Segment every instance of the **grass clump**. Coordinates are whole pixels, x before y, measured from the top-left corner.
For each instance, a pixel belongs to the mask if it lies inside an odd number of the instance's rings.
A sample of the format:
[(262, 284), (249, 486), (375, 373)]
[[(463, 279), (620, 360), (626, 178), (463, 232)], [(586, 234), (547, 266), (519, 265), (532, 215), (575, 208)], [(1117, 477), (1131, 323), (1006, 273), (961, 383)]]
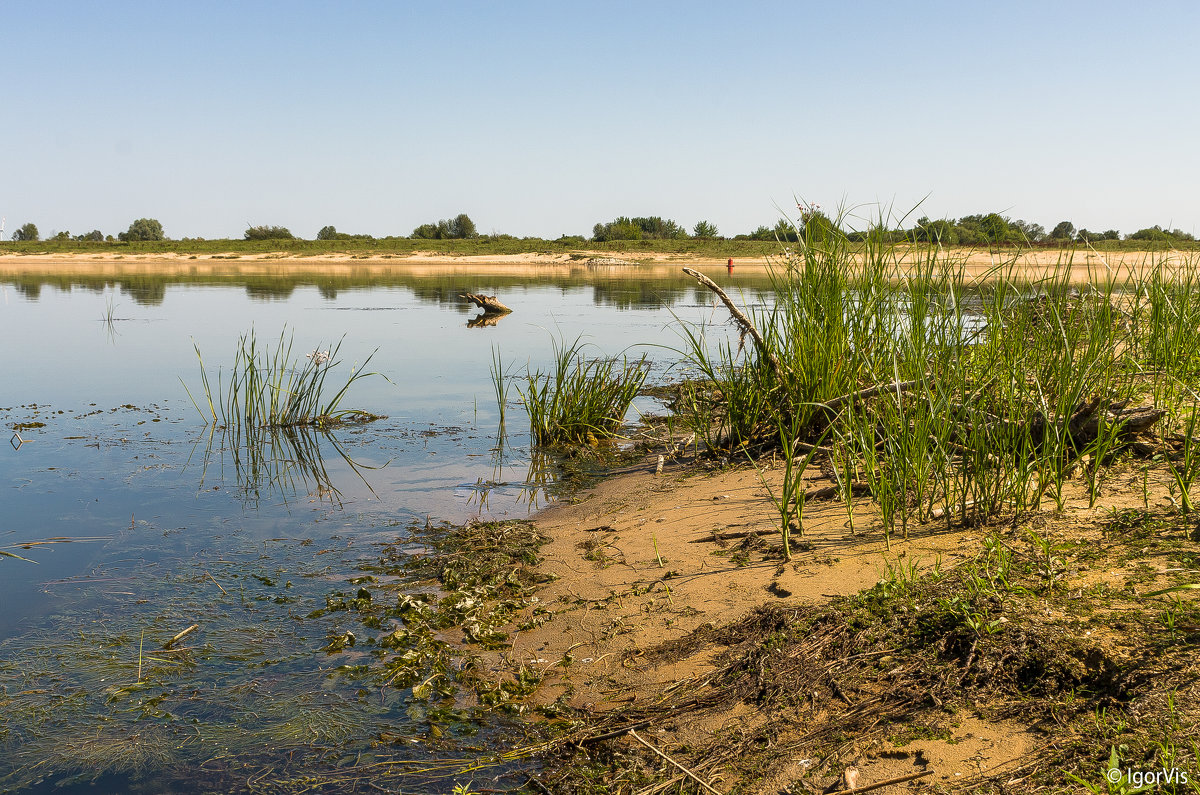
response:
[(542, 446), (571, 445), (593, 443), (616, 436), (624, 423), (625, 416), (647, 377), (648, 365), (645, 357), (631, 361), (628, 357), (587, 359), (584, 354), (587, 347), (579, 337), (571, 344), (554, 341), (554, 363), (548, 371), (527, 371), (525, 389), (519, 391), (530, 421), (531, 433), (535, 444)]
[[(980, 523), (1000, 514), (1040, 508), (1046, 499), (1062, 510), (1065, 482), (1082, 471), (1091, 505), (1096, 505), (1118, 454), (1139, 444), (1162, 419), (1183, 451), (1172, 455), (1184, 509), (1198, 459), (1192, 450), (1193, 408), (1200, 376), (1195, 357), (1200, 286), (1190, 262), (1148, 261), (1125, 272), (1088, 270), (1084, 283), (1073, 251), (1064, 251), (1056, 264), (1034, 274), (1021, 269), (1019, 254), (998, 262), (984, 275), (968, 278), (963, 260), (935, 245), (899, 247), (869, 229), (860, 244), (834, 229), (810, 229), (802, 217), (796, 224), (797, 243), (772, 263), (773, 300), (742, 313), (725, 300), (741, 333), (738, 342), (709, 343), (704, 326), (684, 326), (685, 363), (699, 377), (687, 383), (680, 413), (712, 451), (733, 459), (783, 453), (792, 458), (821, 444), (818, 464), (827, 461), (845, 495), (857, 487), (872, 494), (884, 533), (907, 532), (914, 522)], [(727, 300), (717, 285), (691, 274)]]
[(230, 428), (284, 428), (302, 426), (325, 427), (347, 421), (373, 419), (374, 415), (358, 409), (343, 408), (341, 404), (351, 386), (358, 380), (378, 373), (363, 371), (374, 353), (352, 370), (344, 381), (330, 379), (330, 373), (341, 364), (338, 356), (342, 341), (322, 352), (319, 347), (299, 361), (292, 356), (294, 337), (284, 329), (275, 345), (261, 344), (253, 330), (240, 337), (233, 364), (226, 377), (219, 371), (214, 389), (198, 345), (194, 347), (200, 363), (204, 406), (187, 390), (193, 404), (204, 419), (214, 426)]

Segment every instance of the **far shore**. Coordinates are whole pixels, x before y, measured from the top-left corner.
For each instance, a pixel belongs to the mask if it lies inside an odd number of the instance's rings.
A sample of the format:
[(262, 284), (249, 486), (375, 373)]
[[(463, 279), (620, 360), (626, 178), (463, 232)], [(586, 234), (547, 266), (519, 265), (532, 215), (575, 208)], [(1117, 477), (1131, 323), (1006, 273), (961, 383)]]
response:
[[(0, 249), (0, 278), (39, 275), (104, 277), (139, 276), (280, 276), (316, 273), (328, 275), (383, 276), (391, 274), (413, 276), (487, 273), (506, 277), (572, 275), (591, 270), (614, 276), (626, 270), (640, 278), (677, 277), (680, 267), (691, 267), (704, 271), (725, 270), (729, 259), (688, 253), (576, 251), (552, 253), (462, 255), (419, 251), (408, 254), (368, 253), (298, 254), (289, 252), (192, 254), (180, 253), (22, 253)], [(946, 251), (946, 261), (962, 268), (964, 278), (986, 280), (1001, 272), (1034, 281), (1067, 266), (1074, 284), (1119, 279), (1154, 266), (1177, 268), (1191, 265), (1197, 258), (1189, 252), (1103, 251), (1083, 250), (1072, 252), (1042, 250), (1017, 253), (966, 249)], [(764, 277), (782, 261), (772, 257), (735, 257), (733, 273)], [(900, 266), (918, 267), (919, 257), (906, 258), (904, 249), (898, 249)]]

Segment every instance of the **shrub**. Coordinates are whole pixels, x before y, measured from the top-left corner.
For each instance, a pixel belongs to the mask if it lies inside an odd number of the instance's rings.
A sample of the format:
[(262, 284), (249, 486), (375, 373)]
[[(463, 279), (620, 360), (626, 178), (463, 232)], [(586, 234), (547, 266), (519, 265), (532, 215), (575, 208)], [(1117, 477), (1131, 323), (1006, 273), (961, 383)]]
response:
[(162, 225), (157, 219), (141, 218), (131, 223), (127, 231), (118, 234), (119, 239), (126, 242), (139, 241), (160, 241), (165, 239)]
[(33, 242), (40, 240), (40, 234), (36, 225), (32, 223), (26, 223), (16, 230), (12, 236), (12, 240), (20, 242)]
[(295, 236), (286, 227), (261, 225), (259, 226), (250, 226), (244, 233), (244, 239), (248, 241), (257, 240), (273, 240), (277, 239), (288, 240), (294, 240)]
[(665, 239), (677, 239), (689, 237), (686, 230), (674, 221), (656, 216), (631, 218), (622, 216), (609, 223), (597, 223), (593, 228), (593, 240), (600, 242), (616, 240)]
[(452, 219), (442, 219), (435, 224), (429, 223), (423, 224), (414, 229), (411, 237), (417, 239), (466, 239), (478, 237), (476, 225), (466, 213), (461, 213)]

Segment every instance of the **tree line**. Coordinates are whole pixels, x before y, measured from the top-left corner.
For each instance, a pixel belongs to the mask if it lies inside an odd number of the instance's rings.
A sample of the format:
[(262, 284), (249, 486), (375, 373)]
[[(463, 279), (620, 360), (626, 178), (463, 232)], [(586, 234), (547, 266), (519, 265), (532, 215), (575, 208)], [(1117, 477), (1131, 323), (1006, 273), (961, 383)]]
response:
[[(1064, 219), (1047, 232), (1042, 225), (1008, 217), (995, 212), (950, 219), (919, 218), (912, 227), (871, 231), (888, 237), (891, 242), (935, 242), (950, 246), (1009, 245), (1053, 245), (1076, 241), (1087, 243), (1109, 240), (1128, 240), (1170, 244), (1196, 241), (1193, 234), (1157, 225), (1123, 235), (1118, 230), (1090, 231)], [(558, 241), (570, 243), (653, 240), (743, 240), (795, 242), (803, 235), (810, 237), (836, 232), (854, 240), (865, 238), (866, 232), (854, 230), (823, 212), (817, 205), (801, 205), (798, 219), (782, 218), (772, 226), (762, 225), (747, 233), (724, 237), (713, 223), (702, 219), (689, 230), (673, 220), (657, 216), (639, 217), (622, 216), (594, 224), (591, 237), (563, 235)], [(407, 238), (412, 239), (438, 240), (469, 239), (517, 239), (507, 234), (480, 235), (474, 221), (464, 212), (452, 218), (418, 225)], [(65, 231), (52, 234), (47, 241), (111, 242), (156, 241), (166, 240), (162, 224), (152, 217), (134, 220), (127, 230), (114, 237), (95, 230), (75, 236)], [(243, 240), (301, 240), (285, 226), (247, 224)], [(376, 240), (372, 235), (340, 233), (333, 224), (320, 228), (316, 240)], [(37, 225), (26, 222), (11, 235), (15, 242), (41, 241)], [(407, 236), (388, 236), (384, 240)]]

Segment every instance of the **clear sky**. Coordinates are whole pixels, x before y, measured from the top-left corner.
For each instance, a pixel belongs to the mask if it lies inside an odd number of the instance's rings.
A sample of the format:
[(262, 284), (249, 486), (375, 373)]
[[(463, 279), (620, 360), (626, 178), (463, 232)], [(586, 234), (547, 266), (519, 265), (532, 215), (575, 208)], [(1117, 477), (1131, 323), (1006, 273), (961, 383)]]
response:
[(157, 217), (170, 237), (239, 237), (248, 224), (279, 224), (310, 238), (326, 223), (350, 233), (409, 234), (416, 225), (467, 211), (481, 231), (543, 236), (589, 234), (594, 223), (623, 215), (661, 215), (690, 228), (704, 218), (729, 236), (772, 223), (800, 197), (830, 208), (846, 203), (874, 215), (881, 206), (937, 218), (996, 211), (1047, 226), (1066, 219), (1088, 229), (1130, 231), (1156, 224), (1200, 232), (1200, 2), (890, 1), (702, 2), (607, 1), (245, 2), (0, 0), (0, 215), (7, 216), (6, 236), (29, 220), (42, 232), (124, 231), (135, 217)]

